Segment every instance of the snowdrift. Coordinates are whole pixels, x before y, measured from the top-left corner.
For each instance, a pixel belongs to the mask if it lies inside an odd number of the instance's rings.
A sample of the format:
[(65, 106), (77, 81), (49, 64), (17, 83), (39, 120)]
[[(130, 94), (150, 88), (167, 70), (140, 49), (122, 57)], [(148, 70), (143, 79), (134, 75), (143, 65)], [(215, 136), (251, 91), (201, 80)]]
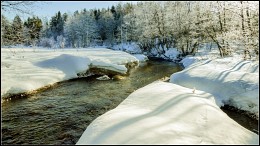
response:
[(143, 55), (139, 55), (133, 56), (125, 52), (120, 51), (116, 51), (104, 48), (97, 48), (75, 49), (61, 49), (57, 50), (38, 48), (1, 48), (1, 98), (8, 95), (13, 94), (22, 93), (38, 89), (39, 88), (56, 83), (57, 82), (74, 78), (77, 78), (79, 73), (83, 73), (87, 71), (90, 67), (94, 67), (113, 71), (122, 74), (126, 74), (128, 70), (128, 66), (132, 64), (137, 66), (139, 63), (139, 58), (141, 62), (146, 61), (147, 57)]
[(196, 62), (196, 58), (190, 57), (186, 58), (182, 61), (186, 67), (183, 71), (176, 73), (172, 74), (170, 78), (170, 82), (176, 84), (189, 88), (193, 89), (193, 88), (207, 92), (212, 94), (215, 98), (218, 105), (221, 106), (225, 104), (231, 105), (239, 109), (247, 111), (253, 114), (258, 120), (259, 114), (259, 64), (249, 61), (245, 61), (236, 59), (231, 57), (227, 58), (218, 59), (201, 61)]
[(213, 95), (212, 95), (203, 91), (196, 90), (194, 94), (191, 89), (174, 84), (157, 81), (139, 89), (130, 95), (116, 108), (100, 116), (91, 123), (84, 132), (77, 143), (77, 145), (86, 144), (258, 144), (258, 135), (244, 128), (227, 116), (216, 104)]

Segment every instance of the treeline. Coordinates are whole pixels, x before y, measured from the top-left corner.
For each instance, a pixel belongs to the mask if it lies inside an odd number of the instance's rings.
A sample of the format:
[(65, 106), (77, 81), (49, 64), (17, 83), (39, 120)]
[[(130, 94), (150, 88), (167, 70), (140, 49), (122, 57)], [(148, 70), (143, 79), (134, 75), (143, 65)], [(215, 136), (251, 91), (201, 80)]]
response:
[(72, 47), (76, 48), (83, 47), (87, 47), (97, 45), (112, 45), (129, 42), (136, 42), (143, 51), (148, 51), (153, 48), (163, 54), (168, 48), (176, 48), (180, 50), (183, 55), (195, 54), (200, 45), (206, 43), (214, 43), (219, 50), (220, 56), (226, 56), (230, 55), (234, 52), (242, 51), (245, 58), (250, 58), (254, 55), (259, 55), (259, 1), (231, 1), (233, 2), (224, 1), (168, 1), (164, 2), (139, 2), (136, 4), (126, 3), (124, 4), (120, 3), (110, 8), (96, 9), (77, 11), (70, 15), (58, 13), (48, 22), (42, 22), (38, 17), (29, 18), (23, 24), (17, 15), (11, 24), (2, 16), (2, 34), (1, 45), (19, 44), (20, 43), (28, 45), (37, 44), (42, 46), (55, 48)]
[(41, 36), (41, 32), (43, 25), (42, 27), (42, 22), (40, 18), (36, 17), (29, 18), (23, 23), (21, 19), (17, 14), (13, 20), (13, 22), (9, 22), (7, 18), (5, 16), (1, 15), (1, 45), (14, 45), (18, 44), (31, 45), (36, 45)]

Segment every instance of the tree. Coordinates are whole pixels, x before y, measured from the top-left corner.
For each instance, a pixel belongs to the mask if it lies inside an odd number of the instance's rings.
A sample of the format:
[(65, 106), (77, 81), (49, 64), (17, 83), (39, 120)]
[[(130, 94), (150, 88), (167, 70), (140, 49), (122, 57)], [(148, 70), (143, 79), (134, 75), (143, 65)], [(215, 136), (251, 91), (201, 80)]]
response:
[(13, 44), (13, 37), (11, 24), (6, 18), (4, 15), (1, 15), (1, 45), (9, 45)]
[(37, 41), (38, 41), (40, 37), (40, 33), (43, 26), (42, 25), (42, 20), (37, 17), (30, 18), (30, 16), (27, 20), (27, 21), (24, 22), (24, 26), (26, 27), (25, 30), (24, 35), (25, 33), (25, 37), (27, 37), (27, 45), (35, 45)]
[(58, 13), (54, 16), (51, 18), (50, 24), (50, 28), (53, 34), (51, 35), (53, 35), (55, 40), (57, 40), (57, 36), (64, 35), (64, 21), (65, 23), (64, 19), (67, 19), (67, 15), (65, 14), (66, 15), (62, 15), (64, 16), (63, 18), (60, 12), (59, 10)]
[(13, 39), (15, 44), (20, 44), (24, 42), (23, 31), (23, 23), (19, 16), (17, 15), (16, 15), (13, 21), (12, 25), (12, 29)]
[(77, 15), (78, 16), (69, 17), (68, 20), (65, 25), (65, 34), (67, 38), (68, 43), (73, 47), (86, 47), (90, 46), (90, 43), (94, 41), (97, 37), (97, 27), (95, 22), (94, 17), (91, 17), (90, 12), (84, 12)]
[(1, 1), (1, 9), (5, 12), (14, 12), (14, 11), (25, 14), (31, 14), (29, 10), (30, 10), (32, 6), (35, 2), (33, 1)]

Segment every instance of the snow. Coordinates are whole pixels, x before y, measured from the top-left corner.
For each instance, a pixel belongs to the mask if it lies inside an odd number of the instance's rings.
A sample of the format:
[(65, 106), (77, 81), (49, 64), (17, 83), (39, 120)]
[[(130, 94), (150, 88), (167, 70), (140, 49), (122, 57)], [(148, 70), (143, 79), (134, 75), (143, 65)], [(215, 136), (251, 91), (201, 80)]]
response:
[[(142, 51), (139, 46), (134, 42), (130, 42), (132, 43), (124, 43), (116, 45), (113, 45), (111, 48), (114, 50), (119, 50), (127, 52), (132, 54), (138, 58), (140, 60), (145, 59), (143, 60), (148, 60), (148, 58), (144, 55), (141, 54), (142, 52)], [(157, 57), (169, 60), (176, 60), (178, 55), (181, 53), (175, 48), (172, 48), (164, 49), (165, 53), (162, 53), (162, 47), (159, 48), (160, 54), (159, 54), (157, 48), (152, 48), (150, 51), (150, 55)], [(146, 53), (147, 55), (147, 52), (143, 52), (143, 53)], [(142, 57), (140, 58), (137, 57)]]
[(62, 79), (69, 79), (77, 76), (77, 73), (85, 71), (89, 69), (90, 60), (87, 58), (76, 56), (71, 55), (67, 54), (61, 54), (60, 56), (50, 59), (34, 63), (36, 66), (44, 68), (50, 68), (57, 69), (61, 71), (65, 74), (65, 77)]
[(131, 54), (138, 60), (140, 61), (138, 62), (145, 62), (149, 60), (148, 57), (142, 54)]
[[(165, 56), (162, 55), (163, 58), (165, 59), (169, 58), (173, 60), (176, 60), (178, 55), (181, 53), (175, 48), (170, 48), (165, 51)], [(168, 57), (165, 57), (166, 56)]]
[(100, 80), (110, 80), (110, 77), (106, 76), (108, 75), (105, 75), (101, 76), (95, 79)]
[(213, 95), (203, 91), (197, 90), (192, 94), (192, 89), (186, 88), (175, 84), (157, 81), (137, 90), (133, 93), (114, 109), (100, 116), (91, 123), (84, 132), (76, 144), (78, 145), (85, 144), (258, 144), (259, 140), (258, 135), (246, 129), (227, 116), (216, 104)]
[[(116, 51), (104, 48), (96, 48), (74, 49), (59, 49), (55, 50), (51, 49), (35, 48), (20, 48), (1, 48), (1, 98), (4, 95), (19, 93), (30, 91), (40, 88), (47, 85), (50, 85), (57, 82), (74, 78), (78, 78), (77, 73), (86, 72), (90, 67), (94, 67), (108, 69), (120, 73), (124, 74), (127, 72), (127, 68), (124, 66), (128, 63), (135, 62), (139, 62), (138, 58), (131, 55), (125, 52), (120, 51)], [(144, 55), (141, 59), (143, 59), (139, 61), (144, 61)]]
[(196, 56), (194, 57), (187, 57), (181, 61), (185, 68), (183, 71), (176, 73), (172, 74), (170, 78), (170, 82), (189, 88), (193, 89), (194, 88), (213, 94), (216, 99), (218, 105), (222, 106), (225, 104), (233, 106), (239, 109), (247, 111), (252, 114), (258, 119), (259, 117), (259, 65), (258, 61), (245, 61), (236, 57), (232, 57), (209, 59), (202, 59)]
[[(240, 109), (248, 111), (256, 115), (257, 119), (259, 114), (259, 65), (258, 61), (243, 61), (236, 56), (223, 58), (219, 59), (217, 50), (206, 51), (199, 50), (198, 55), (185, 57), (181, 62), (185, 68), (183, 71), (172, 74), (170, 78), (170, 83), (157, 81), (142, 88), (134, 92), (130, 95), (114, 109), (100, 116), (91, 123), (84, 132), (77, 143), (77, 145), (86, 144), (259, 144), (259, 140), (258, 135), (244, 128), (224, 113), (220, 108), (224, 104), (232, 105)], [(177, 52), (173, 52), (168, 54), (172, 59), (176, 58)]]
[(200, 60), (198, 57), (186, 56), (186, 57), (179, 62), (182, 63), (182, 65), (186, 68), (192, 64)]
[[(150, 52), (152, 55), (153, 56), (160, 58), (162, 58), (168, 60), (176, 60), (178, 56), (180, 53), (176, 48), (172, 48), (164, 49), (165, 53), (163, 53), (162, 48), (163, 47), (159, 47), (159, 50), (155, 49), (157, 48), (152, 48), (150, 51)], [(161, 53), (158, 53), (159, 52)]]
[[(101, 68), (110, 70), (118, 72), (124, 74), (127, 72), (127, 67), (126, 69), (125, 65), (112, 64), (111, 61), (108, 60), (104, 58), (104, 59), (93, 60), (91, 65), (97, 67), (97, 68)], [(105, 60), (106, 62), (103, 61)]]
[(119, 50), (127, 52), (133, 54), (141, 54), (142, 52), (140, 48), (136, 43), (132, 42), (133, 43), (124, 43), (116, 45), (115, 45), (111, 48), (114, 50)]

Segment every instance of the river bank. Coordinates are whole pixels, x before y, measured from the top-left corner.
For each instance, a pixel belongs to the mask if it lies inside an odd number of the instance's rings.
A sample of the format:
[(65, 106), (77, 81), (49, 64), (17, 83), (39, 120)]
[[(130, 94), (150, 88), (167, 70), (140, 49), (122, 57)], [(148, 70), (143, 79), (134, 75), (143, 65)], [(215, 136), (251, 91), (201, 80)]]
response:
[(114, 109), (102, 115), (92, 122), (86, 129), (77, 144), (172, 144), (259, 144), (258, 129), (254, 129), (254, 133), (246, 129), (237, 123), (219, 108), (225, 105), (231, 105), (237, 108), (251, 113), (252, 117), (258, 120), (259, 110), (259, 65), (258, 61), (244, 61), (241, 56), (237, 55), (225, 58), (221, 58), (216, 55), (218, 51), (204, 52), (200, 50), (201, 52), (194, 56), (187, 56), (181, 62), (186, 69), (171, 75), (170, 83), (159, 82), (155, 82), (137, 90), (121, 103)]
[(46, 86), (49, 86), (57, 82), (85, 76), (92, 75), (87, 71), (91, 68), (104, 69), (108, 71), (124, 75), (129, 71), (129, 69), (139, 65), (139, 62), (145, 62), (147, 59), (147, 57), (143, 55), (136, 55), (136, 57), (127, 53), (120, 51), (114, 51), (109, 49), (103, 48), (72, 49), (68, 49), (52, 50), (45, 48), (1, 48), (1, 58), (2, 56), (1, 65), (1, 103), (8, 99), (11, 95), (21, 93), (25, 94)]
[(150, 60), (141, 66), (132, 70), (130, 75), (121, 80), (97, 80), (102, 75), (96, 75), (85, 77), (72, 79), (58, 83), (51, 87), (43, 91), (41, 91), (23, 98), (17, 98), (2, 104), (2, 144), (71, 144), (76, 144), (86, 127), (98, 117), (115, 108), (134, 91), (142, 87), (166, 76), (170, 76), (174, 72), (180, 71), (181, 69), (177, 64), (165, 61), (154, 61)]

